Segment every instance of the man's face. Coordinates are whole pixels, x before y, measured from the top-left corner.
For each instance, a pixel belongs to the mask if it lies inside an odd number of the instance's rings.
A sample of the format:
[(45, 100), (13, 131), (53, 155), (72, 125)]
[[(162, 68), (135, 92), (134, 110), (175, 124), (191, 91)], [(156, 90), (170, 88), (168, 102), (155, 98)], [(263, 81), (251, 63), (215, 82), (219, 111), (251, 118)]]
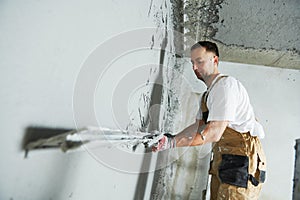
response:
[(215, 54), (211, 52), (207, 52), (205, 48), (201, 47), (200, 47), (191, 51), (191, 60), (193, 67), (194, 72), (198, 79), (202, 80), (202, 81), (206, 80), (206, 78), (213, 74), (218, 63), (218, 57), (214, 55)]

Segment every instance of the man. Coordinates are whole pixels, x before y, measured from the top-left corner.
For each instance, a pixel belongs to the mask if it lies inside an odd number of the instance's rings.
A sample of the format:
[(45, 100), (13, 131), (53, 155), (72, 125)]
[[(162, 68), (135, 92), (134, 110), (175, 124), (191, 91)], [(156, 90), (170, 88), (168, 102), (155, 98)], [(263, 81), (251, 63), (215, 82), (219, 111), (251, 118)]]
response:
[(218, 48), (216, 44), (208, 41), (200, 41), (191, 47), (191, 60), (195, 75), (206, 84), (207, 90), (203, 95), (201, 99), (201, 105), (195, 123), (175, 136), (167, 134), (161, 139), (157, 145), (153, 147), (153, 151), (163, 150), (169, 148), (202, 145), (208, 143), (213, 143), (213, 159), (212, 159), (209, 173), (212, 175), (211, 180), (211, 199), (258, 199), (262, 183), (265, 179), (266, 162), (259, 138), (264, 138), (264, 132), (262, 126), (257, 122), (247, 93), (244, 87), (239, 81), (232, 77), (221, 74), (218, 69), (219, 57)]

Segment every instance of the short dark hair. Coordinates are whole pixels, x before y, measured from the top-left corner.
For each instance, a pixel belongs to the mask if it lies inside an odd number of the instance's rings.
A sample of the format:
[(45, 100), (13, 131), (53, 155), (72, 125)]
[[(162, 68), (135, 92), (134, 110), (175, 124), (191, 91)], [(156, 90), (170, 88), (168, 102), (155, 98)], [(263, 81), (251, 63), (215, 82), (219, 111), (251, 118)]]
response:
[(217, 46), (216, 43), (215, 43), (208, 41), (200, 41), (198, 42), (191, 47), (191, 51), (197, 48), (203, 47), (207, 50), (206, 51), (214, 53), (215, 55), (219, 57), (219, 51)]

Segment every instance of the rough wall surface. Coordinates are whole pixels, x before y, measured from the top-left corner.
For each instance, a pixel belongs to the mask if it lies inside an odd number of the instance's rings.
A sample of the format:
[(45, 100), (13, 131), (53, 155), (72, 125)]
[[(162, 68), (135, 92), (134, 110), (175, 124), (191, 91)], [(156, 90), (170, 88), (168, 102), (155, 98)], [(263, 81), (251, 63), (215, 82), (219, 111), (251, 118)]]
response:
[[(255, 1), (227, 0), (188, 0), (183, 3), (176, 0), (171, 1), (173, 11), (172, 16), (173, 28), (178, 31), (182, 31), (186, 38), (192, 38), (197, 41), (200, 40), (211, 40), (219, 44), (221, 55), (221, 60), (226, 61), (244, 63), (286, 68), (300, 69), (299, 38), (298, 34), (300, 31), (298, 26), (300, 17), (299, 12), (299, 4), (296, 0), (278, 1), (272, 1), (268, 0), (263, 2)], [(202, 184), (193, 179), (190, 179), (190, 175), (201, 177), (200, 173), (196, 174), (193, 168), (198, 164), (196, 159), (192, 159), (194, 154), (192, 149), (175, 163), (172, 164), (167, 170), (158, 172), (160, 178), (155, 179), (154, 190), (159, 195), (151, 196), (155, 199), (193, 199), (200, 198), (201, 189), (196, 187)], [(185, 56), (189, 56), (189, 45), (181, 46), (177, 44), (177, 48), (185, 48)], [(187, 91), (181, 91), (181, 96), (190, 96)], [(187, 125), (189, 120), (185, 117), (186, 121), (181, 121), (182, 126)], [(183, 109), (192, 111), (181, 101)], [(263, 199), (268, 199), (268, 195), (263, 192)], [(185, 174), (188, 168), (189, 175)]]
[[(173, 0), (173, 1), (166, 0), (159, 5), (156, 1), (152, 1), (149, 14), (155, 15), (156, 19), (157, 27), (161, 29), (166, 29), (173, 30), (163, 36), (168, 40), (168, 45), (161, 45), (162, 49), (165, 48), (164, 57), (160, 56), (160, 65), (163, 65), (163, 82), (164, 84), (161, 105), (164, 109), (160, 111), (160, 124), (157, 128), (164, 132), (169, 132), (175, 134), (189, 125), (194, 122), (198, 106), (198, 96), (192, 91), (190, 86), (186, 79), (191, 79), (192, 73), (187, 76), (183, 75), (186, 62), (182, 59), (183, 39), (182, 35), (183, 29), (183, 5), (182, 1)], [(210, 154), (201, 155), (203, 149), (195, 147), (196, 148), (178, 149), (171, 151), (166, 151), (158, 153), (157, 166), (165, 162), (169, 162), (168, 166), (160, 169), (155, 172), (152, 185), (150, 197), (149, 198), (153, 200), (158, 199), (202, 199), (204, 195), (207, 184), (208, 176), (208, 170)], [(187, 43), (192, 43), (196, 42), (188, 40)]]
[(297, 0), (292, 0), (278, 1), (274, 0), (256, 1), (226, 0), (221, 9), (219, 15), (220, 20), (215, 26), (218, 30), (212, 39), (220, 42), (222, 45), (223, 60), (243, 63), (256, 64), (286, 68), (300, 69), (300, 39), (299, 35), (300, 29), (300, 2)]
[(218, 23), (219, 19), (219, 8), (224, 1), (225, 0), (210, 0), (212, 1), (204, 0), (190, 0), (185, 2), (184, 12), (185, 16), (184, 27), (186, 31), (185, 30), (185, 35), (192, 38), (195, 38), (196, 41), (201, 40), (206, 40), (206, 39), (214, 37), (216, 33), (218, 30), (214, 24)]
[(295, 200), (300, 199), (300, 186), (299, 182), (300, 174), (300, 139), (297, 139), (296, 142), (295, 149), (296, 153), (295, 164), (294, 179), (293, 182), (294, 180), (293, 193), (293, 200)]
[(299, 34), (300, 30), (300, 2), (297, 0), (292, 0), (278, 1), (274, 0), (256, 1), (228, 0), (223, 1), (219, 0), (198, 0), (190, 0), (185, 3), (184, 14), (186, 15), (184, 23), (185, 32), (189, 36), (199, 40), (211, 40), (217, 42), (220, 46), (221, 60), (226, 61), (261, 65), (296, 69), (300, 69), (300, 38)]
[(299, 36), (300, 28), (300, 4), (299, 0), (289, 0), (279, 1), (274, 0), (254, 1), (232, 0), (226, 0), (219, 12), (219, 22), (215, 25), (218, 30), (214, 38), (215, 39), (221, 41), (229, 45), (230, 44), (257, 49), (271, 49), (280, 51), (291, 50), (300, 52), (300, 40)]

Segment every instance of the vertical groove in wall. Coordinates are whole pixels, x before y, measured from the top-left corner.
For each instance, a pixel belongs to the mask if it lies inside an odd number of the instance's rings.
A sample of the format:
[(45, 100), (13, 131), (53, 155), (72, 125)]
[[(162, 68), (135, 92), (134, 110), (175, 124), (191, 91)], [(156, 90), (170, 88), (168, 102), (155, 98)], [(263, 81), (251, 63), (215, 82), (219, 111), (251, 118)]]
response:
[[(153, 131), (157, 130), (161, 130), (160, 123), (160, 116), (162, 104), (163, 90), (163, 85), (160, 83), (163, 83), (164, 79), (163, 68), (165, 60), (166, 48), (168, 44), (168, 34), (165, 30), (165, 34), (163, 39), (162, 40), (160, 53), (158, 69), (159, 71), (158, 75), (155, 80), (154, 83), (150, 97), (150, 100), (148, 114), (145, 120), (144, 126), (140, 128), (142, 129), (142, 131), (152, 132)], [(148, 177), (149, 174), (146, 172), (140, 174), (138, 180), (136, 187), (134, 198), (135, 200), (144, 199)], [(142, 167), (144, 170), (150, 168), (151, 156), (149, 156), (151, 151), (151, 149), (146, 149), (145, 151), (145, 155), (143, 160)]]
[[(197, 98), (185, 87), (189, 87), (183, 81), (183, 69), (185, 62), (182, 58), (186, 47), (188, 48), (191, 41), (190, 36), (184, 32), (186, 28), (184, 16), (186, 10), (184, 9), (185, 5), (182, 1), (175, 0), (171, 0), (171, 7), (172, 11), (171, 15), (173, 40), (170, 42), (170, 46), (174, 48), (175, 56), (168, 55), (167, 60), (171, 60), (164, 69), (164, 83), (168, 87), (164, 87), (163, 94), (162, 104), (165, 109), (162, 120), (163, 125), (160, 130), (173, 133), (184, 125), (188, 125), (193, 114), (197, 107), (195, 102)], [(201, 151), (197, 148), (182, 149), (178, 149), (177, 152), (181, 155), (179, 159), (165, 167), (156, 171), (153, 180), (150, 199), (187, 199), (204, 198), (207, 185), (209, 161), (210, 155), (200, 158)], [(209, 24), (215, 22), (215, 19), (204, 24), (204, 18), (199, 16), (199, 14), (203, 14), (198, 10), (196, 15), (198, 20), (203, 20), (197, 23), (205, 28), (205, 33), (199, 31), (198, 35), (212, 36), (211, 30)], [(208, 1), (197, 1), (201, 3), (202, 10), (206, 10), (207, 18), (209, 21), (212, 14), (216, 14), (210, 9), (214, 9), (215, 5)], [(158, 155), (158, 160), (171, 160), (173, 151), (167, 151)], [(180, 120), (178, 114), (185, 115), (184, 119)], [(183, 109), (182, 113), (178, 113), (180, 108)], [(192, 10), (188, 4), (187, 8)], [(210, 4), (204, 4), (208, 2)]]
[(294, 176), (293, 183), (294, 181), (293, 190), (293, 200), (297, 200), (300, 199), (300, 185), (299, 181), (300, 177), (300, 139), (298, 139), (296, 140), (295, 151), (295, 163), (294, 172)]
[[(156, 130), (160, 131), (164, 131), (161, 125), (163, 120), (164, 121), (161, 108), (165, 108), (163, 100), (166, 92), (167, 92), (164, 84), (166, 81), (166, 71), (165, 66), (168, 65), (170, 58), (170, 52), (169, 48), (171, 48), (169, 42), (170, 36), (168, 32), (169, 20), (170, 16), (169, 1), (167, 0), (163, 0), (158, 2), (154, 0), (151, 0), (148, 15), (149, 17), (151, 13), (154, 13), (154, 17), (156, 21), (158, 31), (161, 35), (156, 35), (156, 39), (153, 35), (152, 42), (160, 42), (160, 51), (158, 63), (158, 68), (159, 72), (154, 83), (152, 91), (150, 97), (149, 113), (144, 122), (143, 130), (149, 132)], [(134, 199), (145, 199), (145, 193), (148, 176), (148, 173), (141, 173), (138, 179)], [(157, 193), (157, 187), (161, 187), (160, 183), (162, 179), (160, 178), (165, 174), (164, 170), (157, 170), (154, 175), (152, 187), (151, 192), (151, 199), (161, 199), (161, 190)], [(150, 165), (149, 160), (144, 160), (142, 164), (144, 168)], [(163, 158), (161, 153), (158, 155), (159, 159)], [(148, 149), (145, 153), (152, 151)]]
[[(168, 106), (172, 100), (172, 98), (167, 98), (167, 101), (165, 101), (167, 92), (168, 94), (168, 87), (165, 86), (169, 83), (168, 74), (168, 66), (172, 59), (170, 53), (173, 46), (172, 45), (173, 43), (168, 42), (168, 38), (173, 38), (168, 34), (169, 30), (169, 24), (168, 23), (171, 17), (170, 14), (170, 1), (165, 0), (160, 7), (159, 13), (160, 12), (162, 13), (161, 17), (162, 19), (158, 25), (158, 29), (163, 29), (165, 33), (164, 34), (161, 46), (161, 49), (159, 61), (160, 66), (163, 67), (164, 75), (163, 85), (163, 94), (161, 97), (161, 104), (164, 110), (161, 114), (162, 118), (160, 122), (162, 123), (162, 127), (160, 127), (160, 131), (167, 132), (164, 121), (168, 121), (169, 117), (166, 117), (166, 110), (168, 114)], [(162, 168), (155, 171), (152, 184), (150, 198), (152, 200), (158, 200), (163, 199), (167, 192), (164, 178), (166, 174), (166, 168)], [(160, 161), (164, 162), (164, 160), (168, 159), (168, 154), (165, 152), (159, 152), (157, 158), (157, 168), (160, 164)], [(168, 127), (171, 127), (170, 123)], [(165, 49), (168, 48), (168, 51)]]
[(184, 9), (183, 11), (184, 6), (184, 2), (181, 0), (171, 0), (172, 20), (172, 25), (174, 32), (173, 31), (174, 36), (174, 40), (172, 42), (174, 46), (176, 54), (175, 56), (180, 58), (181, 57), (183, 56), (184, 44), (184, 20)]

